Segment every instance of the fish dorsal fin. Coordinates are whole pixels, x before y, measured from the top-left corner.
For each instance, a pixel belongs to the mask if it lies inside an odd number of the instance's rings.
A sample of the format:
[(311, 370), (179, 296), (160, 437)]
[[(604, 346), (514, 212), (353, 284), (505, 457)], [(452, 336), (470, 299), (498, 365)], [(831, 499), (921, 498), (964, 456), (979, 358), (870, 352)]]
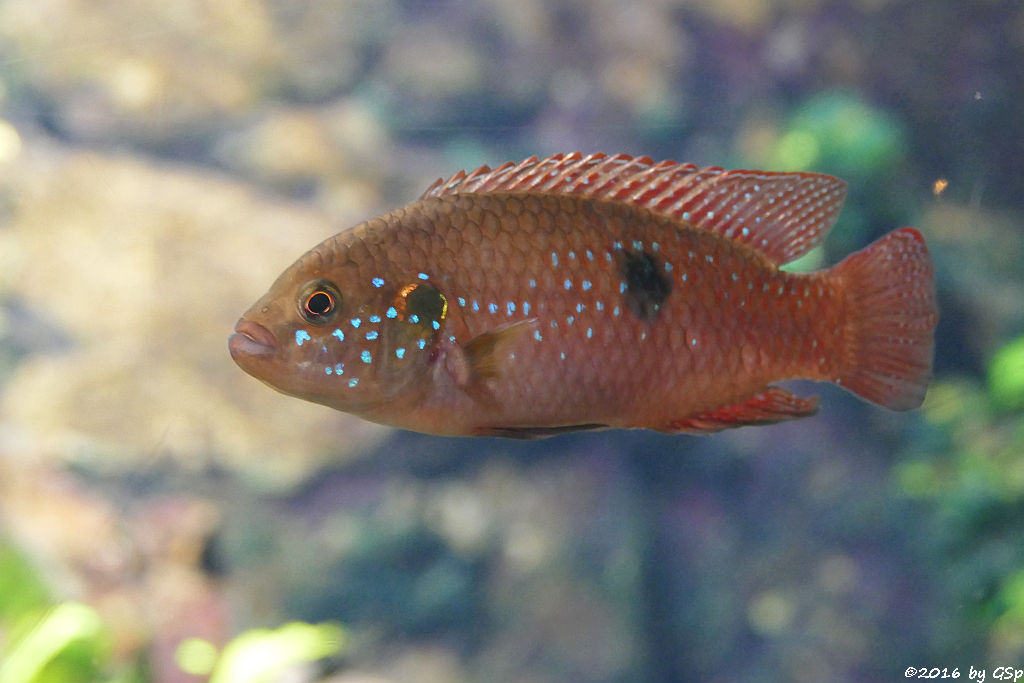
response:
[(439, 179), (424, 192), (423, 198), (472, 193), (537, 192), (578, 195), (632, 203), (750, 246), (777, 264), (789, 263), (820, 243), (835, 221), (845, 197), (846, 183), (829, 175), (799, 172), (787, 173), (750, 170), (731, 170), (665, 161), (655, 163), (648, 157), (634, 158), (624, 154), (609, 156), (599, 153), (585, 156), (577, 152), (538, 159), (534, 156), (519, 163), (508, 162), (496, 168), (483, 166), (471, 172), (459, 171), (447, 180)]

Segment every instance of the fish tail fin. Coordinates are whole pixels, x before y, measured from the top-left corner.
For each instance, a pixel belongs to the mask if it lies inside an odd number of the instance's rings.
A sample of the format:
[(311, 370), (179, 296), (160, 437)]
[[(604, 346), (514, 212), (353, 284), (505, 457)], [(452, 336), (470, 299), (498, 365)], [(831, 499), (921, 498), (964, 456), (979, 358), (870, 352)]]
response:
[(830, 278), (843, 294), (849, 308), (845, 354), (835, 380), (837, 384), (870, 401), (894, 410), (909, 410), (921, 406), (931, 375), (935, 327), (938, 319), (932, 263), (923, 237), (916, 229), (907, 227), (891, 232), (857, 253), (852, 254), (832, 269)]

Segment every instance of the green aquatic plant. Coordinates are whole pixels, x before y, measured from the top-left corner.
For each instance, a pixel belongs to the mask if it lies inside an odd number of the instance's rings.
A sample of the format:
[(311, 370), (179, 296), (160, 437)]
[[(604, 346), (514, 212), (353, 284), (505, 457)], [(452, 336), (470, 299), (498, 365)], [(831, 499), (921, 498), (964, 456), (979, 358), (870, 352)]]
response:
[[(93, 607), (74, 601), (55, 602), (36, 568), (11, 545), (0, 539), (0, 683), (142, 683), (150, 679), (144, 653), (128, 662), (116, 661), (110, 627)], [(346, 631), (339, 625), (331, 622), (317, 624), (290, 622), (276, 629), (252, 629), (239, 634), (220, 650), (213, 644), (197, 638), (187, 638), (179, 643), (174, 662), (184, 673), (207, 677), (211, 683), (260, 683), (278, 680), (290, 670), (340, 655), (346, 645)]]
[(312, 624), (301, 622), (291, 622), (277, 629), (253, 629), (242, 633), (229, 642), (219, 654), (213, 644), (192, 637), (182, 642), (176, 653), (176, 661), (185, 672), (195, 675), (209, 675), (209, 683), (269, 683), (278, 679), (290, 668), (337, 656), (345, 648), (346, 632), (340, 625), (333, 623)]
[(790, 170), (809, 170), (826, 168), (845, 177), (857, 178), (880, 171), (891, 165), (902, 156), (904, 134), (896, 119), (883, 110), (872, 106), (854, 94), (837, 91), (822, 94), (806, 100), (795, 112), (777, 139), (771, 151), (770, 166)]
[(988, 385), (992, 399), (999, 410), (1012, 410), (1024, 407), (1024, 336), (1020, 336), (1002, 347), (994, 354), (989, 365), (988, 374)]
[(923, 407), (924, 424), (908, 457), (894, 467), (894, 480), (901, 493), (914, 502), (930, 530), (919, 538), (921, 563), (936, 575), (933, 583), (949, 593), (942, 599), (960, 606), (963, 624), (955, 642), (971, 642), (997, 659), (1018, 658), (1024, 654), (1024, 546), (1018, 540), (1024, 513), (1024, 337), (1017, 337), (992, 353), (985, 383), (969, 377), (941, 378), (934, 384)]

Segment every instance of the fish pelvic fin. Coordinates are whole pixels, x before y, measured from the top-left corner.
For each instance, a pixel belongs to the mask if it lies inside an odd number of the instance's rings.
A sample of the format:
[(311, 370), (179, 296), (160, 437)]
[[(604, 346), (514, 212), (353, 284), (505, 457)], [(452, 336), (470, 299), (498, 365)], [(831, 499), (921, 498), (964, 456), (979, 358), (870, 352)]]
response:
[(886, 235), (862, 250), (851, 255), (831, 270), (830, 277), (845, 297), (849, 308), (847, 323), (845, 351), (835, 383), (863, 398), (892, 410), (909, 410), (921, 406), (931, 376), (935, 328), (938, 320), (933, 267), (925, 242), (920, 232), (912, 228), (901, 228)]
[(762, 425), (814, 415), (818, 409), (817, 397), (799, 398), (781, 387), (769, 386), (762, 391), (740, 402), (671, 422), (657, 430), (668, 433), (681, 433), (704, 434), (743, 426)]

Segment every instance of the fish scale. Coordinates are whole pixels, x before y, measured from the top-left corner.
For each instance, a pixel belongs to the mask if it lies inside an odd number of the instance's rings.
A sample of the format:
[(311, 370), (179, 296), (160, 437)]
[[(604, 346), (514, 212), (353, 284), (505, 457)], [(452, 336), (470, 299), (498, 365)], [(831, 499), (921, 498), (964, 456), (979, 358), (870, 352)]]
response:
[(649, 428), (669, 432), (702, 432), (805, 416), (816, 411), (816, 400), (798, 398), (771, 383), (795, 377), (832, 381), (886, 407), (905, 410), (919, 404), (928, 381), (936, 316), (932, 267), (921, 234), (910, 228), (897, 230), (828, 271), (798, 275), (778, 268), (822, 241), (846, 194), (843, 182), (820, 174), (735, 171), (617, 156), (571, 154), (458, 173), (431, 186), (420, 200), (327, 239), (291, 266), (241, 319), (228, 346), (241, 368), (282, 391), (387, 424), (437, 434), (531, 437), (602, 427)]

